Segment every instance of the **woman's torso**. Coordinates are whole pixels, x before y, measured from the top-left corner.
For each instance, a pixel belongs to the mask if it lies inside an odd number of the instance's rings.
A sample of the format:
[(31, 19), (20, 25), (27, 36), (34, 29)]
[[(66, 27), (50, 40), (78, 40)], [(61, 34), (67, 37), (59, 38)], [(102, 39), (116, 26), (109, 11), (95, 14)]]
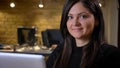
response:
[[(93, 64), (93, 67), (91, 68), (109, 68), (107, 67), (112, 68), (113, 68), (114, 65), (114, 68), (117, 66), (119, 66), (120, 68), (120, 51), (116, 48), (110, 45), (106, 44), (105, 44), (103, 45), (102, 45), (97, 55)], [(79, 68), (81, 60), (82, 54), (82, 48), (84, 47), (74, 47), (73, 50), (70, 60), (69, 64), (69, 68)], [(46, 63), (47, 64), (47, 68), (53, 68), (53, 66), (55, 62), (59, 55), (60, 57), (61, 54), (63, 49), (63, 45), (58, 45), (58, 46), (52, 53), (49, 57)]]

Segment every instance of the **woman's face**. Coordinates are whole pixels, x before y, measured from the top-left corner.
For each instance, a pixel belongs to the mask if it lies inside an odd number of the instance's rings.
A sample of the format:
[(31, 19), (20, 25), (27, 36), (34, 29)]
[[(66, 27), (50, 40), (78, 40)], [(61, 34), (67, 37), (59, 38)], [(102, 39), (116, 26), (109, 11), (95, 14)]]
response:
[(67, 27), (68, 30), (71, 35), (76, 39), (82, 39), (80, 40), (85, 39), (90, 39), (92, 33), (94, 28), (95, 23), (95, 19), (92, 13), (86, 8), (85, 8), (81, 2), (79, 2), (77, 3), (71, 7), (71, 8), (68, 14)]

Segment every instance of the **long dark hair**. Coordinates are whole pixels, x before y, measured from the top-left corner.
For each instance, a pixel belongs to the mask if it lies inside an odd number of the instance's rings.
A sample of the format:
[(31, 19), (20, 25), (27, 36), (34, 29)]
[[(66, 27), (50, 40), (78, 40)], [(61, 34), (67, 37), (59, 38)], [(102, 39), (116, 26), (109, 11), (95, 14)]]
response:
[(64, 46), (62, 54), (59, 58), (59, 60), (57, 60), (56, 65), (55, 63), (56, 68), (68, 68), (70, 58), (72, 51), (72, 45), (76, 45), (75, 39), (70, 35), (67, 28), (66, 23), (68, 19), (68, 15), (69, 11), (73, 5), (77, 3), (77, 2), (81, 2), (84, 6), (85, 7), (93, 14), (95, 19), (95, 23), (98, 23), (96, 27), (95, 25), (90, 41), (92, 42), (92, 47), (90, 46), (84, 46), (83, 49), (83, 53), (80, 65), (81, 67), (82, 68), (89, 68), (91, 67), (93, 62), (94, 62), (94, 59), (97, 54), (98, 50), (99, 50), (100, 46), (101, 45), (105, 42), (104, 35), (104, 22), (103, 15), (101, 9), (99, 5), (99, 2), (96, 0), (67, 0), (64, 6), (62, 13), (62, 15), (60, 27), (61, 32), (64, 39)]

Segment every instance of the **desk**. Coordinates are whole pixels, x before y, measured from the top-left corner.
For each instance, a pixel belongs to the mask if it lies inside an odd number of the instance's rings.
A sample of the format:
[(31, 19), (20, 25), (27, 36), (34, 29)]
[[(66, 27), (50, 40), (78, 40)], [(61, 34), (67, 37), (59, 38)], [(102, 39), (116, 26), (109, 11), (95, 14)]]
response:
[(48, 48), (49, 49), (45, 49), (38, 46), (33, 46), (35, 47), (18, 47), (14, 49), (0, 49), (0, 51), (5, 52), (10, 52), (19, 53), (23, 53), (36, 54), (40, 54), (46, 56), (50, 55), (52, 52), (52, 50)]

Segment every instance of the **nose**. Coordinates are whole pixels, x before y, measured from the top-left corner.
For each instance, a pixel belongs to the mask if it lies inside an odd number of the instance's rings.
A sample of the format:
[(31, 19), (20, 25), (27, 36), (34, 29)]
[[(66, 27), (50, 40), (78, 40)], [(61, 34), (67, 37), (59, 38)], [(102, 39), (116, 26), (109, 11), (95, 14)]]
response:
[(73, 20), (73, 24), (74, 26), (78, 26), (81, 25), (81, 24), (78, 18), (74, 18)]

